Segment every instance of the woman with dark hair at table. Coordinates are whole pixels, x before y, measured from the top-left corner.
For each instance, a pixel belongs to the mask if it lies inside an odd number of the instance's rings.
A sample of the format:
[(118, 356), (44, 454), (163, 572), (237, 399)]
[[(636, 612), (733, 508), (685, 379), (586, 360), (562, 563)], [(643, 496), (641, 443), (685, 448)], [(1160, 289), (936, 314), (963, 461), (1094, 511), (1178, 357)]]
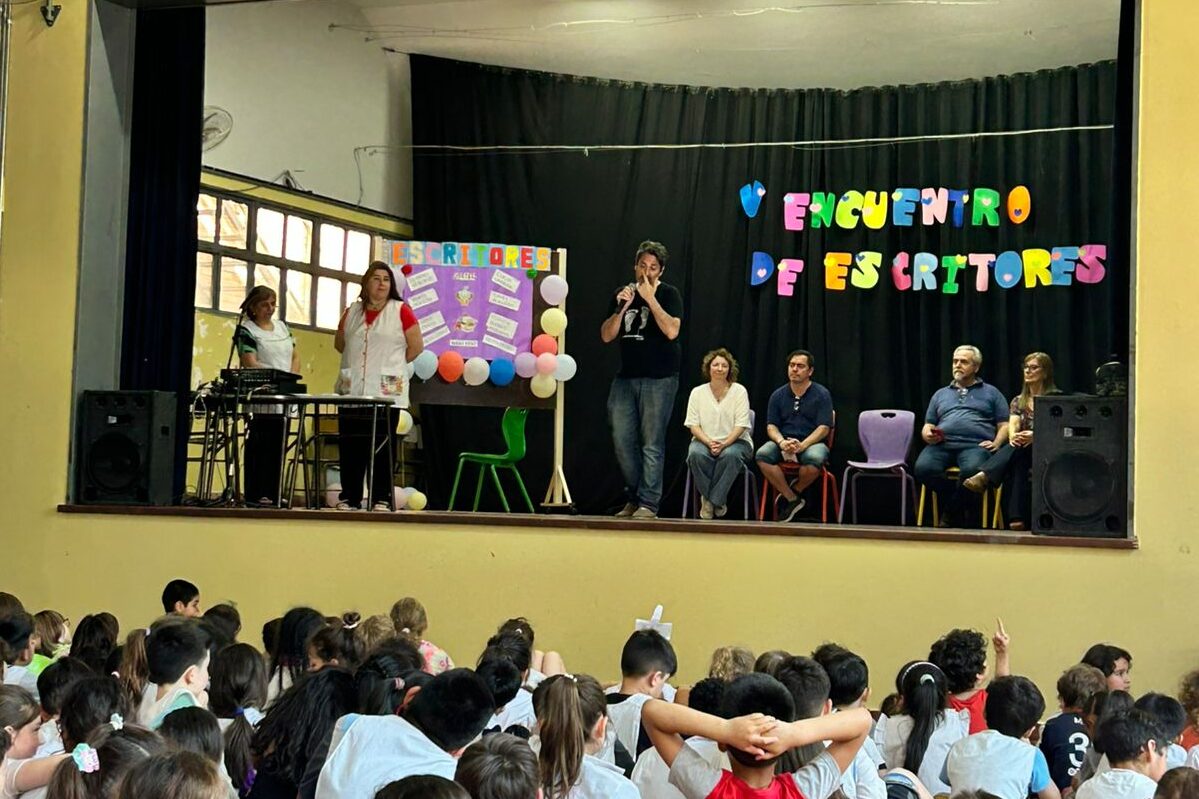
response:
[(994, 485), (1003, 485), (1009, 530), (1027, 531), (1031, 515), (1031, 494), (1030, 477), (1035, 397), (1059, 393), (1054, 381), (1052, 359), (1045, 352), (1032, 352), (1023, 359), (1023, 380), (1021, 393), (1012, 399), (1010, 405), (1009, 440), (986, 461), (979, 472), (964, 481), (964, 487), (979, 494)]
[(342, 487), (338, 510), (359, 509), (363, 498), (363, 484), (368, 462), (368, 449), (373, 449), (372, 510), (384, 511), (392, 508), (395, 445), (386, 446), (389, 437), (395, 437), (400, 409), (409, 407), (409, 363), (423, 351), (423, 341), (415, 315), (401, 299), (397, 278), (390, 267), (381, 261), (373, 261), (361, 279), (361, 296), (342, 315), (335, 338), (335, 348), (342, 354), (337, 393), (345, 395), (393, 399), (393, 407), (374, 420), (374, 442), (370, 444), (374, 408), (349, 407), (338, 410), (339, 442)]
[[(258, 285), (252, 288), (241, 306), (243, 317), (234, 334), (241, 368), (268, 368), (298, 374), (300, 363), (294, 337), (283, 321), (274, 319), (277, 301), (276, 291), (266, 286)], [(243, 494), (247, 503), (274, 507), (279, 502), (279, 487), (286, 419), (281, 405), (252, 404), (247, 407), (250, 415), (244, 453), (245, 461)]]

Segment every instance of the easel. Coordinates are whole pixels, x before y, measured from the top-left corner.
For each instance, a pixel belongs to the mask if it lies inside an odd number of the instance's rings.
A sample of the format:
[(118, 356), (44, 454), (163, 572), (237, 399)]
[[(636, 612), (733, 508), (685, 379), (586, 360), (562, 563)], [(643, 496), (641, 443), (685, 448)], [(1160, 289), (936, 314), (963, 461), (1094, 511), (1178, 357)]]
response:
[[(554, 436), (553, 465), (551, 477), (542, 506), (548, 509), (573, 508), (573, 502), (565, 476), (563, 467), (564, 457), (564, 423), (565, 405), (564, 394), (567, 381), (560, 381), (555, 395), (554, 422)], [(566, 250), (561, 248), (556, 251), (558, 266), (558, 275), (566, 279)], [(565, 352), (565, 330), (558, 337), (558, 350), (560, 355)]]

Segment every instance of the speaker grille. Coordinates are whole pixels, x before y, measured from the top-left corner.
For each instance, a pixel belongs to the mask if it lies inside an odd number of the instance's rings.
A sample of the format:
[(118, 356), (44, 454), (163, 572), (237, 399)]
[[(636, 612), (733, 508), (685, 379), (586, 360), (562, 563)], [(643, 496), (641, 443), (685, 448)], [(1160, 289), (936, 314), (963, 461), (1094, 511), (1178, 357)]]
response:
[(109, 492), (127, 492), (134, 488), (142, 478), (142, 455), (139, 447), (128, 435), (111, 432), (101, 436), (95, 441), (87, 454), (86, 468), (88, 477), (98, 487)]
[(1080, 524), (1102, 518), (1111, 504), (1117, 481), (1109, 462), (1094, 452), (1083, 450), (1060, 453), (1048, 463), (1043, 478), (1043, 488), (1046, 505), (1055, 516), (1070, 523)]

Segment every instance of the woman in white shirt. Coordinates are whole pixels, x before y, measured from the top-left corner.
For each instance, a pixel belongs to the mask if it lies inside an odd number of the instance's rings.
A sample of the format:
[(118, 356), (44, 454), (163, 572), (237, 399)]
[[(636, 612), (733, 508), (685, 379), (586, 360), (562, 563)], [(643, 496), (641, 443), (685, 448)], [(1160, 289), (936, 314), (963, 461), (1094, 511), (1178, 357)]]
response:
[[(358, 509), (363, 497), (363, 483), (372, 450), (374, 455), (370, 493), (371, 511), (391, 510), (395, 446), (384, 446), (397, 430), (401, 409), (409, 406), (409, 365), (424, 349), (417, 318), (402, 300), (398, 284), (400, 280), (383, 261), (373, 261), (362, 278), (360, 299), (343, 312), (335, 338), (335, 349), (342, 355), (338, 389), (339, 394), (392, 399), (393, 406), (382, 420), (373, 421), (373, 409), (354, 407), (341, 408), (338, 413), (340, 462), (342, 488), (337, 509), (342, 510)], [(372, 428), (374, 433), (373, 446), (370, 441)]]
[(707, 382), (692, 389), (688, 402), (685, 423), (693, 437), (688, 450), (687, 462), (693, 480), (701, 496), (700, 519), (723, 517), (727, 510), (727, 497), (733, 483), (754, 453), (751, 435), (750, 409), (747, 391), (737, 380), (739, 371), (737, 361), (727, 349), (719, 348), (707, 353), (703, 358), (701, 370)]
[[(283, 321), (273, 319), (278, 301), (274, 290), (262, 284), (252, 288), (241, 307), (245, 318), (237, 327), (234, 336), (238, 349), (240, 366), (244, 368), (269, 368), (295, 373), (299, 371), (299, 357), (292, 334)], [(248, 434), (245, 447), (244, 495), (248, 503), (269, 506), (277, 505), (279, 500), (279, 482), (281, 470), (286, 418), (280, 405), (249, 405), (252, 416), (248, 423)]]

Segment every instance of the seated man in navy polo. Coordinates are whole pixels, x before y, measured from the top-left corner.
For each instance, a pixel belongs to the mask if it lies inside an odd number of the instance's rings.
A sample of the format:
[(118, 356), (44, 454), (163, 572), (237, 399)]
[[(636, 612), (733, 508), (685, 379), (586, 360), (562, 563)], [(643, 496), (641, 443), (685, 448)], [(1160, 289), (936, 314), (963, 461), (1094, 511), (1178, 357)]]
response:
[(927, 445), (917, 458), (915, 465), (915, 478), (937, 492), (941, 507), (939, 526), (948, 527), (961, 520), (963, 495), (960, 484), (947, 479), (944, 474), (949, 467), (957, 466), (963, 476), (974, 475), (992, 453), (1007, 441), (1009, 411), (1006, 399), (998, 389), (977, 378), (983, 357), (978, 347), (963, 345), (954, 350), (952, 364), (953, 382), (935, 392), (928, 407), (921, 435)]
[[(811, 380), (814, 368), (813, 355), (805, 350), (795, 350), (789, 354), (787, 362), (788, 382), (773, 392), (768, 403), (766, 432), (769, 440), (757, 450), (755, 458), (764, 477), (778, 493), (781, 504), (777, 515), (781, 521), (792, 521), (804, 505), (803, 491), (816, 480), (829, 456), (829, 449), (823, 442), (830, 433), (834, 423), (832, 396), (825, 387)], [(799, 463), (799, 475), (794, 484), (789, 484), (780, 464), (785, 460)]]

